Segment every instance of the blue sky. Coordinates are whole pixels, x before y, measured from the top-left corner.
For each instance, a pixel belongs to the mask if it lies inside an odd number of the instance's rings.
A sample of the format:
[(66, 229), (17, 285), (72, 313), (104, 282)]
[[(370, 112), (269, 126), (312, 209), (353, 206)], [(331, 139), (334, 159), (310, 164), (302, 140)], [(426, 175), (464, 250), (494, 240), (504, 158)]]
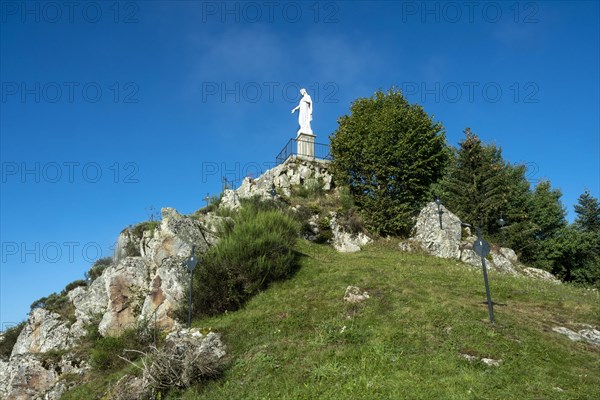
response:
[(169, 206), (188, 214), (203, 206), (206, 193), (219, 194), (222, 174), (235, 180), (271, 166), (278, 152), (297, 130), (297, 117), (289, 114), (299, 98), (297, 88), (306, 87), (315, 102), (313, 126), (318, 142), (326, 142), (353, 100), (396, 85), (444, 125), (448, 143), (456, 145), (468, 126), (485, 141), (501, 146), (507, 161), (528, 163), (531, 182), (547, 177), (563, 194), (562, 201), (573, 219), (573, 204), (586, 188), (599, 198), (599, 90), (599, 2), (261, 2), (143, 1), (41, 2), (1, 1), (0, 6), (0, 51), (1, 207), (0, 328), (25, 319), (31, 303), (81, 277), (95, 259), (112, 254), (110, 249), (122, 228), (147, 219), (153, 210)]

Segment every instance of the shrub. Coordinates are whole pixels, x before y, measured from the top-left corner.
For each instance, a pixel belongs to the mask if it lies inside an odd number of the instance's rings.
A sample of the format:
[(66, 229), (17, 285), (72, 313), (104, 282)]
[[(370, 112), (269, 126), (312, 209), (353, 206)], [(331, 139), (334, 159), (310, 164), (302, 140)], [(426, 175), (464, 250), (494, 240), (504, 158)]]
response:
[(311, 179), (307, 179), (303, 186), (305, 186), (308, 193), (308, 196), (314, 198), (322, 197), (324, 195), (323, 184), (323, 179), (321, 178), (316, 179), (312, 178)]
[(236, 212), (232, 209), (228, 207), (221, 207), (215, 210), (215, 215), (222, 217), (232, 217), (235, 213)]
[(60, 293), (62, 294), (53, 293), (48, 296), (40, 298), (32, 303), (30, 307), (32, 311), (37, 308), (43, 308), (51, 312), (57, 313), (67, 320), (71, 322), (75, 322), (75, 309), (72, 303), (68, 298), (64, 292)]
[(339, 213), (338, 214), (338, 223), (342, 226), (348, 231), (353, 234), (357, 234), (364, 231), (364, 223), (362, 217), (356, 208), (350, 208)]
[(350, 189), (346, 186), (344, 186), (339, 189), (339, 197), (342, 209), (343, 210), (347, 210), (351, 209), (355, 206)]
[(143, 376), (150, 378), (149, 383), (156, 393), (166, 393), (173, 389), (183, 389), (199, 383), (206, 379), (218, 376), (222, 370), (224, 362), (221, 355), (210, 346), (199, 345), (193, 341), (182, 340), (177, 342), (169, 342), (161, 349), (154, 348), (142, 361)]
[(209, 206), (218, 207), (222, 197), (222, 195), (217, 196), (213, 195), (214, 196), (210, 196), (209, 201)]
[(292, 195), (297, 197), (304, 198), (316, 199), (324, 196), (325, 192), (323, 189), (323, 178), (314, 179), (316, 178), (308, 178), (303, 184), (292, 187)]
[(333, 233), (331, 229), (330, 223), (330, 219), (327, 217), (323, 217), (318, 219), (317, 224), (319, 232), (315, 241), (317, 243), (322, 243), (320, 244), (329, 243), (333, 238)]
[(208, 204), (204, 207), (197, 210), (194, 214), (197, 215), (202, 215), (206, 214), (210, 212), (215, 212), (219, 209), (219, 205), (221, 201), (223, 195), (221, 192), (221, 194), (217, 196), (213, 195), (208, 198)]
[(106, 268), (111, 265), (113, 261), (111, 257), (106, 257), (96, 260), (95, 262), (85, 275), (88, 279), (94, 280), (99, 277)]
[(273, 211), (275, 210), (282, 211), (286, 210), (286, 204), (280, 201), (275, 199), (265, 199), (258, 196), (253, 196), (251, 197), (240, 199), (241, 207), (240, 213), (247, 215), (255, 215), (260, 212), (267, 211)]
[(68, 301), (68, 297), (55, 293), (53, 293), (48, 296), (42, 298), (32, 304), (32, 308), (44, 308), (50, 311), (54, 311), (61, 308), (66, 305)]
[(10, 356), (13, 348), (21, 332), (24, 328), (27, 322), (23, 321), (17, 325), (6, 329), (3, 333), (2, 337), (0, 340), (0, 359), (8, 359)]
[(63, 356), (68, 353), (67, 350), (62, 349), (62, 350), (53, 349), (42, 353), (39, 353), (40, 359), (44, 368), (51, 365), (55, 365), (59, 364)]
[(139, 256), (141, 255), (139, 247), (137, 246), (133, 240), (130, 240), (126, 243), (125, 248), (125, 253), (126, 257), (134, 257)]
[(131, 231), (134, 237), (141, 239), (143, 236), (144, 231), (151, 231), (151, 236), (153, 235), (155, 228), (161, 223), (158, 221), (147, 221), (139, 223), (131, 228)]
[[(96, 339), (90, 350), (90, 365), (95, 369), (99, 371), (108, 371), (115, 370), (124, 366), (127, 362), (118, 356), (126, 357), (132, 361), (131, 355), (139, 356), (138, 352), (147, 348), (152, 343), (152, 335), (148, 335), (148, 326), (144, 324), (138, 324), (135, 328), (124, 330), (119, 337), (110, 336), (102, 337)], [(125, 350), (133, 350), (133, 352), (128, 352), (125, 355)]]
[(62, 292), (61, 291), (61, 295), (65, 295), (72, 290), (78, 287), (88, 286), (85, 280), (76, 280), (66, 285)]
[(300, 230), (300, 235), (304, 237), (309, 237), (313, 235), (313, 230), (309, 222), (310, 218), (315, 215), (319, 214), (319, 209), (315, 206), (305, 207), (307, 206), (300, 206), (296, 208), (296, 211), (291, 215), (297, 220), (301, 227)]
[(280, 205), (275, 201), (261, 201), (253, 198), (243, 203), (241, 208), (233, 218), (233, 223), (217, 245), (210, 249), (205, 255), (194, 277), (194, 314), (214, 314), (239, 308), (248, 298), (265, 288), (271, 282), (289, 277), (294, 271), (296, 264), (296, 255), (293, 248), (299, 232), (298, 224), (293, 218), (279, 209)]
[(103, 337), (96, 342), (94, 347), (90, 350), (90, 363), (93, 368), (98, 370), (105, 371), (110, 370), (120, 363), (118, 356), (122, 354), (125, 347), (122, 339), (118, 337)]

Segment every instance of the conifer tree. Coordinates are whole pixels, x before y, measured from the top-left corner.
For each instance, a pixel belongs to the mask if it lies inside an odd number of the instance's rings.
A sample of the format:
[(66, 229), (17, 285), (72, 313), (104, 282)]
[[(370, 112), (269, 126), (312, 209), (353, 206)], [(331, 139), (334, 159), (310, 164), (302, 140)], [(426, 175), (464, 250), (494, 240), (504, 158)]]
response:
[(454, 153), (454, 157), (448, 172), (440, 186), (440, 194), (444, 203), (465, 222), (481, 227), (485, 233), (496, 232), (498, 228), (497, 221), (502, 211), (506, 209), (509, 199), (509, 180), (510, 176), (501, 155), (501, 150), (495, 146), (483, 144), (479, 138), (467, 127), (464, 132), (466, 138), (459, 143), (459, 147)]
[(600, 202), (587, 190), (579, 196), (578, 203), (574, 207), (577, 217), (574, 223), (582, 230), (588, 232), (595, 232), (600, 234)]
[(523, 247), (520, 249), (522, 261), (533, 264), (535, 266), (550, 271), (556, 270), (554, 263), (558, 256), (558, 251), (555, 244), (565, 242), (553, 240), (561, 236), (565, 237), (565, 231), (562, 230), (567, 227), (566, 212), (560, 200), (562, 194), (559, 189), (553, 189), (548, 180), (543, 180), (537, 184), (531, 195), (528, 207), (528, 217), (534, 227), (533, 231), (527, 237), (523, 238)]

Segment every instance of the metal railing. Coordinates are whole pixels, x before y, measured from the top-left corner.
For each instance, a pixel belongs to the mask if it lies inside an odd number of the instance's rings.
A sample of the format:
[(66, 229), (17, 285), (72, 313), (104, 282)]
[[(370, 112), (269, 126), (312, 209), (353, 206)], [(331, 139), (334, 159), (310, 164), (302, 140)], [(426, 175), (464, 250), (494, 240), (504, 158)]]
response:
[[(312, 159), (325, 160), (331, 160), (332, 158), (329, 145), (320, 143), (313, 142), (296, 138), (291, 138), (277, 156), (276, 159), (276, 165), (282, 164), (284, 162), (289, 158), (293, 156), (300, 156)], [(310, 156), (303, 154), (299, 150), (301, 143), (307, 146), (310, 145), (314, 145), (314, 150)]]

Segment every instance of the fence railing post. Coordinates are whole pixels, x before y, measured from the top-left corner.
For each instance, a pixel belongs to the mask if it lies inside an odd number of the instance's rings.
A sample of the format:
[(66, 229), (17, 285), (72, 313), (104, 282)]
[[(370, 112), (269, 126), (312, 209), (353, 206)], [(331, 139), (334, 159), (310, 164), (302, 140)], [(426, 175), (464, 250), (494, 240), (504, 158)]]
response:
[(276, 157), (276, 165), (282, 164), (285, 161), (292, 156), (299, 156), (311, 159), (312, 160), (318, 159), (325, 160), (331, 160), (332, 158), (329, 149), (329, 145), (327, 144), (318, 143), (314, 142), (314, 135), (305, 138), (306, 134), (302, 134), (299, 137), (290, 139)]

